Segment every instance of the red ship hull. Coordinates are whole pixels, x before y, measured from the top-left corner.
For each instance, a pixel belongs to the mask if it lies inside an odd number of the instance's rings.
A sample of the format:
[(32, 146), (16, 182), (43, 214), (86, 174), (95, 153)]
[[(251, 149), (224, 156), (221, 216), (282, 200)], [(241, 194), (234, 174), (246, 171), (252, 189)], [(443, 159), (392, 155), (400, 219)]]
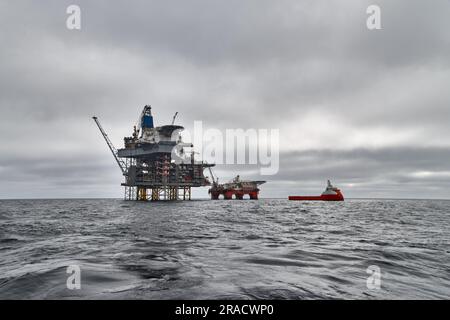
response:
[(344, 201), (344, 198), (341, 192), (336, 192), (338, 193), (334, 195), (332, 194), (323, 195), (319, 196), (289, 196), (288, 198), (289, 200), (298, 201)]

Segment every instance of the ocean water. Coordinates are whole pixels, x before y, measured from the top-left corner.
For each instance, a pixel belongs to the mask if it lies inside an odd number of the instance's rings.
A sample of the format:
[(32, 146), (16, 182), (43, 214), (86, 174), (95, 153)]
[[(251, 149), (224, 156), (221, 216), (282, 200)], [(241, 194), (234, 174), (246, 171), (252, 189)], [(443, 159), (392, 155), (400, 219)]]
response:
[[(450, 201), (426, 200), (350, 200), (340, 203), (312, 202), (290, 202), (286, 200), (265, 199), (257, 201), (212, 201), (206, 200), (149, 203), (106, 200), (0, 200), (0, 299), (450, 299)], [(71, 290), (66, 286), (68, 265), (79, 265), (81, 290)], [(370, 265), (380, 269), (378, 286), (367, 286)]]

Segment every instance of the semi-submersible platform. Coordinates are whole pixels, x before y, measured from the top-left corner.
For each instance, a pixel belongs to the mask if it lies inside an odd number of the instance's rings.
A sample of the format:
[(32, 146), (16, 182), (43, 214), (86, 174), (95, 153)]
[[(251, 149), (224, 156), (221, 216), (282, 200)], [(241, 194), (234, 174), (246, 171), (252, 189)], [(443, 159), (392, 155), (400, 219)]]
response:
[(126, 180), (121, 185), (125, 187), (125, 200), (139, 200), (143, 201), (152, 200), (191, 200), (191, 187), (199, 187), (212, 185), (203, 173), (204, 169), (215, 165), (195, 160), (195, 154), (192, 144), (182, 142), (180, 132), (185, 128), (174, 124), (177, 114), (176, 112), (171, 124), (155, 127), (150, 105), (146, 105), (143, 110), (131, 137), (124, 137), (124, 148), (117, 150), (111, 142), (101, 125), (97, 117), (93, 117), (108, 146), (121, 170)]
[[(125, 180), (121, 185), (125, 187), (125, 200), (157, 201), (162, 200), (191, 200), (191, 187), (211, 186), (209, 192), (212, 200), (217, 200), (221, 196), (226, 200), (235, 199), (242, 200), (244, 195), (249, 195), (250, 199), (258, 200), (259, 186), (266, 181), (256, 181), (240, 180), (239, 176), (229, 183), (219, 184), (211, 169), (216, 164), (209, 164), (203, 161), (196, 161), (193, 144), (183, 142), (180, 134), (184, 127), (174, 124), (178, 113), (176, 112), (170, 125), (154, 126), (151, 106), (146, 105), (143, 110), (134, 129), (131, 137), (124, 137), (124, 148), (117, 150), (102, 127), (97, 117), (93, 117), (98, 127), (124, 176)], [(207, 167), (211, 175), (212, 183), (203, 173)]]

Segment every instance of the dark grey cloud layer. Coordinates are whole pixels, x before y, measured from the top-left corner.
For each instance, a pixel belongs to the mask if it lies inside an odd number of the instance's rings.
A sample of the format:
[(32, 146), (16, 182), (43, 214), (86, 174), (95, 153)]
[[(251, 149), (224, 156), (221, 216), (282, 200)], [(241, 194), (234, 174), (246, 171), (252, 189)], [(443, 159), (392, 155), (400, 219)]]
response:
[[(142, 106), (149, 103), (153, 105), (157, 123), (169, 122), (174, 111), (180, 112), (179, 121), (189, 129), (195, 120), (203, 120), (205, 127), (228, 128), (279, 128), (281, 137), (281, 167), (278, 175), (264, 178), (271, 182), (264, 187), (264, 196), (285, 196), (290, 193), (320, 191), (326, 179), (331, 178), (344, 188), (347, 196), (370, 197), (427, 197), (446, 198), (450, 185), (449, 167), (450, 143), (450, 94), (448, 88), (450, 80), (450, 2), (446, 0), (348, 1), (287, 0), (275, 1), (77, 1), (82, 11), (82, 31), (70, 31), (65, 28), (66, 9), (73, 1), (48, 1), (0, 2), (0, 38), (2, 42), (0, 53), (0, 198), (33, 197), (88, 197), (121, 196), (120, 174), (90, 118), (94, 114), (99, 116), (116, 144), (121, 145), (123, 135), (129, 135)], [(373, 2), (381, 6), (383, 30), (370, 31), (365, 27), (366, 7)], [(222, 166), (217, 169), (224, 180), (240, 172), (259, 179), (254, 167)], [(206, 196), (203, 189), (197, 195)]]

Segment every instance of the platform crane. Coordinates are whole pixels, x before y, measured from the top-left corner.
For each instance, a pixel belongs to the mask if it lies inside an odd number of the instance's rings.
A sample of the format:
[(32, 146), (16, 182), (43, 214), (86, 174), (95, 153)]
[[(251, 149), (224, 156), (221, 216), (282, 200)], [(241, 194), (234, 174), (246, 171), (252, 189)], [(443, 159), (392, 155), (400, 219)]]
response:
[(211, 177), (213, 184), (213, 186), (217, 186), (218, 184), (218, 177), (216, 180), (213, 173), (211, 167), (208, 167)]
[(171, 125), (174, 125), (176, 117), (177, 117), (178, 113), (179, 112), (175, 112), (175, 113), (173, 117)]
[(118, 153), (116, 148), (114, 146), (108, 137), (106, 133), (102, 127), (97, 117), (94, 116), (93, 119), (97, 125), (107, 144), (117, 163), (122, 172), (122, 173), (125, 177), (127, 175), (126, 164), (118, 157)]

